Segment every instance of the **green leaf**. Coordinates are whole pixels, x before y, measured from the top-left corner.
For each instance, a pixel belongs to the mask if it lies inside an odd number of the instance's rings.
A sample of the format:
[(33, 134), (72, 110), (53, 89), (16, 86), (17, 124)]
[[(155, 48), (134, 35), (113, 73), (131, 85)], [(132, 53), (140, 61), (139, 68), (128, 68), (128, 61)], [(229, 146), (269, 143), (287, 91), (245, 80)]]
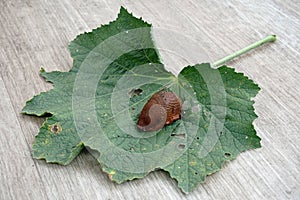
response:
[[(48, 162), (63, 164), (68, 164), (79, 154), (83, 147), (82, 141), (81, 140), (77, 133), (73, 118), (72, 107), (72, 98), (75, 79), (79, 68), (84, 60), (95, 47), (110, 37), (129, 30), (138, 28), (149, 27), (152, 25), (146, 23), (141, 20), (134, 17), (123, 8), (121, 8), (117, 20), (92, 31), (92, 32), (79, 35), (75, 40), (70, 43), (69, 48), (72, 56), (74, 60), (74, 64), (72, 68), (69, 72), (46, 72), (41, 68), (41, 75), (48, 81), (54, 83), (54, 88), (48, 92), (44, 92), (37, 96), (26, 102), (26, 106), (23, 108), (22, 113), (31, 115), (44, 116), (51, 113), (54, 117), (48, 118), (41, 128), (39, 133), (36, 137), (33, 146), (33, 157), (40, 159), (44, 159)], [(140, 59), (143, 62), (149, 62), (150, 57), (156, 63), (159, 59), (156, 50), (140, 50), (139, 54), (130, 53), (133, 56), (143, 55)], [(48, 127), (58, 122), (62, 128), (62, 130), (59, 134), (52, 133)], [(149, 51), (149, 56), (144, 54), (144, 51)]]
[[(180, 188), (187, 193), (193, 190), (199, 183), (203, 182), (206, 176), (220, 170), (224, 161), (234, 159), (239, 153), (248, 149), (256, 148), (260, 147), (260, 139), (256, 134), (255, 130), (252, 124), (253, 120), (257, 117), (253, 108), (253, 103), (250, 99), (256, 95), (259, 90), (258, 86), (240, 73), (233, 72), (235, 71), (225, 66), (218, 69), (212, 69), (208, 64), (204, 64), (191, 67), (187, 67), (180, 73), (179, 78), (183, 77), (193, 86), (194, 90), (197, 94), (197, 99), (200, 103), (202, 108), (201, 118), (198, 131), (191, 144), (183, 155), (172, 164), (163, 169), (168, 171), (172, 177), (176, 179)], [(211, 75), (217, 71), (220, 75), (225, 91), (221, 96), (220, 88), (213, 88), (220, 85)], [(212, 125), (209, 121), (213, 118), (214, 116), (219, 122), (222, 121), (223, 127), (216, 124)], [(215, 134), (209, 135), (208, 129), (212, 126), (217, 129)], [(212, 103), (212, 96), (216, 96), (218, 102)], [(224, 95), (226, 99), (223, 103), (220, 97)], [(206, 75), (211, 80), (203, 80)], [(207, 151), (203, 150), (203, 147), (207, 147)], [(219, 94), (214, 94), (214, 92), (219, 92)], [(209, 90), (210, 86), (214, 87)], [(214, 143), (210, 144), (212, 140)], [(213, 109), (211, 108), (217, 106)]]
[(48, 117), (40, 129), (39, 133), (35, 138), (33, 145), (33, 157), (40, 159), (46, 159), (47, 162), (52, 162), (65, 165), (71, 162), (80, 152), (83, 148), (83, 144), (76, 131), (72, 114), (71, 100), (73, 84), (76, 74), (71, 72), (67, 73), (63, 72), (53, 72), (47, 73), (42, 68), (41, 74), (46, 80), (55, 83), (55, 88), (47, 92), (44, 92), (28, 101), (22, 111), (22, 113), (40, 116), (47, 116), (48, 113), (54, 116)]
[[(226, 66), (215, 69), (211, 68), (209, 64), (201, 64), (185, 67), (177, 77), (166, 71), (160, 60), (151, 35), (151, 25), (134, 17), (121, 7), (118, 18), (109, 24), (78, 36), (68, 47), (75, 62), (70, 72), (41, 72), (42, 76), (54, 84), (54, 88), (48, 92), (42, 93), (27, 102), (22, 112), (28, 114), (40, 116), (51, 114), (46, 120), (35, 139), (33, 146), (34, 157), (61, 164), (68, 164), (78, 155), (84, 146), (99, 152), (98, 160), (103, 170), (109, 175), (110, 179), (119, 183), (137, 178), (142, 178), (150, 172), (159, 169), (165, 170), (178, 181), (178, 186), (186, 193), (190, 192), (203, 182), (206, 176), (220, 170), (224, 162), (235, 158), (239, 153), (248, 149), (260, 147), (260, 139), (256, 134), (252, 122), (257, 117), (254, 111), (252, 98), (258, 93), (259, 87), (250, 79)], [(172, 91), (180, 97), (183, 104), (181, 119), (155, 132), (138, 132), (136, 126), (140, 111), (152, 95), (161, 90)]]

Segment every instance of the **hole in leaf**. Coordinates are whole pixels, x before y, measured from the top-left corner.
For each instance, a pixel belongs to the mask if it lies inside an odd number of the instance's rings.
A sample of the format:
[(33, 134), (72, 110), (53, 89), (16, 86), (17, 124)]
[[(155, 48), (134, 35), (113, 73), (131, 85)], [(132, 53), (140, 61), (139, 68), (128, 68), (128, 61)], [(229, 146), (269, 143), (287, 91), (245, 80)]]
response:
[(171, 136), (174, 137), (181, 139), (184, 139), (185, 138), (185, 134), (176, 134), (172, 133)]
[(198, 140), (201, 138), (197, 137), (195, 138)]
[(62, 127), (57, 123), (51, 125), (49, 125), (48, 128), (52, 133), (57, 134), (62, 131)]
[(196, 175), (198, 175), (198, 172), (193, 173)]
[(136, 95), (138, 96), (141, 95), (142, 91), (143, 93), (143, 90), (139, 88), (137, 89), (132, 89), (129, 93), (130, 97), (132, 97)]
[(208, 111), (204, 111), (204, 115), (207, 117), (208, 117), (210, 113)]
[(183, 144), (179, 144), (178, 147), (180, 149), (184, 149), (185, 147), (185, 145)]
[(226, 152), (226, 153), (223, 155), (227, 158), (231, 156), (231, 154)]
[(59, 130), (57, 125), (54, 125), (51, 130), (53, 132), (57, 132)]

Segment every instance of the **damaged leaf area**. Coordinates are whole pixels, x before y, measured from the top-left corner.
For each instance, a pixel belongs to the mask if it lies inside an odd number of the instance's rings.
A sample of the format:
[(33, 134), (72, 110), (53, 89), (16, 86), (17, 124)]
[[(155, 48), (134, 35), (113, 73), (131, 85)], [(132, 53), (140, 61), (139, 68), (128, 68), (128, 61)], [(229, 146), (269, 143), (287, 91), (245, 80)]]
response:
[(62, 128), (59, 123), (56, 123), (51, 125), (50, 124), (49, 129), (52, 133), (57, 134), (62, 131)]
[[(110, 179), (118, 183), (146, 176), (149, 172), (160, 169), (169, 173), (172, 178), (176, 179), (183, 192), (188, 193), (194, 190), (209, 175), (221, 169), (223, 163), (236, 158), (239, 153), (246, 150), (260, 147), (260, 139), (257, 135), (252, 123), (257, 117), (254, 111), (252, 98), (258, 93), (259, 88), (254, 82), (243, 75), (226, 66), (215, 69), (207, 63), (184, 67), (177, 78), (165, 69), (161, 62), (156, 48), (151, 36), (151, 25), (127, 12), (126, 8), (121, 8), (117, 19), (88, 33), (81, 34), (70, 43), (69, 47), (73, 61), (73, 67), (67, 72), (46, 72), (42, 69), (41, 74), (46, 80), (54, 84), (54, 88), (49, 91), (39, 94), (27, 102), (21, 113), (39, 116), (48, 116), (36, 136), (33, 145), (33, 156), (38, 159), (44, 159), (48, 162), (65, 165), (71, 162), (81, 151), (85, 146), (99, 153), (98, 160), (103, 171), (107, 173)], [(157, 131), (149, 132), (139, 132), (135, 127), (143, 108), (152, 95), (162, 90), (173, 92), (181, 99), (182, 105), (181, 118)]]
[(64, 165), (68, 164), (80, 153), (84, 146), (76, 131), (72, 113), (71, 99), (72, 85), (69, 85), (70, 81), (74, 81), (75, 75), (74, 73), (57, 72), (50, 72), (48, 73), (41, 69), (41, 75), (48, 81), (55, 83), (55, 87), (51, 90), (47, 92), (44, 92), (28, 101), (22, 111), (23, 113), (33, 115), (42, 116), (46, 116), (51, 113), (52, 117), (47, 117), (33, 143), (33, 157), (39, 159), (44, 159), (48, 162), (52, 163), (56, 163)]

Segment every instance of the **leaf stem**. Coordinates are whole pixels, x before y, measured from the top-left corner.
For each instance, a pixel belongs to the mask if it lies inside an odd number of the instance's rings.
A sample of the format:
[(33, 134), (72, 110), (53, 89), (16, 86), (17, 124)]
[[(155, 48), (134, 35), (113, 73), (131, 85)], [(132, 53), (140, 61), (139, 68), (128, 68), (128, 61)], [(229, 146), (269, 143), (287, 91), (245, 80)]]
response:
[(269, 35), (263, 39), (256, 42), (240, 50), (217, 61), (212, 64), (214, 65), (212, 66), (217, 67), (245, 53), (246, 53), (251, 50), (255, 48), (259, 47), (259, 46), (269, 42), (274, 42), (276, 39), (276, 35)]

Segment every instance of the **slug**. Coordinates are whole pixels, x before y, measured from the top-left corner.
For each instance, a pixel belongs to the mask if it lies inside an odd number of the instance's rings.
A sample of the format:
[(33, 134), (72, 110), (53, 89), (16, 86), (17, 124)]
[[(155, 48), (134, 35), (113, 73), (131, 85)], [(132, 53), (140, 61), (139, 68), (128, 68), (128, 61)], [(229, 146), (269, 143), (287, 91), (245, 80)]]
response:
[(175, 121), (181, 118), (181, 110), (182, 104), (180, 99), (175, 93), (166, 91), (160, 91), (156, 93), (155, 93), (148, 101), (143, 108), (140, 114), (139, 119), (137, 123), (137, 128), (138, 130), (147, 132), (148, 131), (155, 131), (159, 130), (165, 126), (170, 124)]

